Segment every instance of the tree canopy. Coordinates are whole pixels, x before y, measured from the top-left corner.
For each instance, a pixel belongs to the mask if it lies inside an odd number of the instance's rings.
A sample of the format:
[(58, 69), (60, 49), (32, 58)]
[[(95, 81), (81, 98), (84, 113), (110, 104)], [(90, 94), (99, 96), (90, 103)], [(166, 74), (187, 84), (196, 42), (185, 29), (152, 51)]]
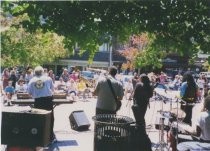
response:
[(23, 20), (26, 16), (22, 18), (18, 17), (11, 19), (13, 20), (8, 20), (2, 16), (2, 23), (4, 23), (5, 27), (9, 27), (5, 29), (4, 29), (1, 34), (1, 65), (4, 66), (14, 66), (18, 65), (25, 66), (31, 65), (29, 66), (34, 66), (46, 63), (48, 63), (52, 62), (61, 57), (66, 57), (64, 56), (68, 55), (67, 51), (64, 47), (63, 40), (65, 38), (54, 33), (48, 32), (43, 33), (41, 29), (37, 29), (34, 33), (26, 32), (25, 28), (17, 27), (19, 28), (11, 27), (10, 26), (19, 24), (19, 21)]
[(178, 52), (182, 54), (192, 55), (201, 50), (208, 53), (210, 45), (210, 29), (209, 31), (210, 23), (209, 12), (210, 0), (181, 0), (183, 1), (175, 0), (168, 1), (170, 0), (131, 1), (127, 0), (128, 1), (50, 1), (26, 1), (2, 2), (2, 7), (4, 11), (10, 13), (14, 16), (22, 15), (26, 13), (29, 17), (29, 19), (22, 22), (22, 26), (31, 32), (36, 31), (37, 28), (42, 28), (44, 32), (52, 31), (65, 37), (65, 46), (71, 51), (75, 44), (77, 42), (81, 49), (88, 50), (93, 54), (98, 50), (98, 46), (104, 42), (110, 41), (111, 36), (116, 38), (117, 40), (122, 41), (126, 40), (131, 35), (146, 32), (153, 34), (155, 37), (151, 46), (153, 51), (157, 52), (162, 51), (169, 51)]

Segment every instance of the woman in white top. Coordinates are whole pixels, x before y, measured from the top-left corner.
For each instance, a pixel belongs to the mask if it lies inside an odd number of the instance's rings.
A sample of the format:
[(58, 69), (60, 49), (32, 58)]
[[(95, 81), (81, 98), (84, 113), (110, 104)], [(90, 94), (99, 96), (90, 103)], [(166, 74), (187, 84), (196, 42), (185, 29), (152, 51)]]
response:
[(77, 94), (77, 86), (74, 80), (75, 79), (70, 78), (68, 82), (67, 83), (67, 90), (70, 97), (70, 100), (76, 100)]
[(27, 85), (25, 84), (23, 79), (19, 79), (16, 86), (16, 92), (20, 93), (27, 92)]

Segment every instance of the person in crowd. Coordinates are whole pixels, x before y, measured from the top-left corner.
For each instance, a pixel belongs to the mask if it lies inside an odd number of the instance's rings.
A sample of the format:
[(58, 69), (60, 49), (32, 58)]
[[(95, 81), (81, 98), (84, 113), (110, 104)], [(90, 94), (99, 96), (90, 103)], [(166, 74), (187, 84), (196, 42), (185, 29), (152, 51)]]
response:
[(154, 72), (151, 72), (148, 74), (147, 75), (149, 78), (152, 85), (153, 86), (155, 86), (157, 77)]
[(31, 68), (27, 70), (25, 75), (25, 79), (24, 79), (26, 84), (30, 83), (29, 82), (33, 77), (33, 70)]
[(19, 79), (16, 86), (16, 92), (18, 93), (22, 93), (27, 92), (27, 86), (25, 85), (25, 81), (23, 79)]
[(9, 81), (12, 81), (12, 85), (15, 89), (16, 86), (16, 83), (18, 79), (16, 76), (16, 74), (14, 70), (11, 70), (10, 72)]
[(14, 73), (15, 71), (15, 75), (17, 78), (18, 81), (20, 77), (20, 75), (19, 71), (16, 66), (14, 68), (13, 66)]
[(74, 71), (70, 74), (70, 78), (74, 80), (75, 82), (78, 78), (78, 73), (77, 73)]
[(63, 69), (63, 73), (61, 74), (61, 78), (62, 77), (64, 82), (67, 82), (69, 79), (69, 74), (67, 69)]
[(180, 97), (182, 98), (183, 102), (181, 102), (181, 108), (186, 114), (186, 115), (183, 121), (184, 122), (190, 125), (191, 125), (191, 121), (192, 115), (193, 104), (197, 102), (197, 99), (198, 87), (195, 82), (193, 77), (191, 73), (188, 72), (184, 74), (184, 77), (183, 75), (185, 81), (181, 84), (180, 91)]
[(67, 83), (67, 87), (68, 93), (70, 96), (70, 100), (71, 100), (75, 101), (77, 96), (77, 86), (74, 80), (75, 79), (71, 79), (71, 77)]
[(160, 81), (160, 85), (161, 84), (165, 85), (167, 78), (167, 76), (162, 70), (159, 76)]
[[(94, 95), (98, 96), (97, 98), (96, 111), (96, 115), (99, 114), (116, 114), (116, 110), (117, 106), (116, 101), (121, 101), (123, 97), (124, 93), (123, 87), (121, 83), (115, 79), (115, 77), (117, 73), (117, 68), (113, 66), (109, 68), (109, 74), (107, 77), (103, 77), (98, 80), (94, 91), (93, 94)], [(117, 100), (115, 100), (115, 98), (109, 86), (107, 79), (110, 79), (111, 84), (113, 88), (114, 93), (115, 93)]]
[(13, 94), (14, 96), (15, 90), (15, 89), (12, 84), (12, 81), (10, 81), (8, 82), (8, 86), (6, 86), (5, 90), (4, 88), (6, 102), (8, 106), (11, 106), (12, 105), (11, 101)]
[(128, 100), (133, 91), (133, 87), (132, 80), (131, 79), (127, 79), (127, 80), (124, 84), (124, 89), (125, 89), (124, 93), (126, 93), (124, 95), (126, 99), (127, 100)]
[[(136, 83), (136, 89), (135, 87), (133, 97), (134, 105), (136, 105), (137, 110), (133, 110), (135, 119), (136, 119), (136, 123), (145, 127), (145, 119), (144, 119), (149, 103), (150, 98), (153, 96), (153, 91), (154, 89), (147, 75), (145, 74), (141, 74), (140, 77), (140, 82)], [(136, 111), (138, 112), (135, 112)]]
[(48, 70), (47, 68), (44, 68), (44, 72), (43, 75), (48, 76), (49, 75)]
[(3, 87), (3, 91), (6, 87), (7, 86), (8, 86), (9, 79), (10, 75), (8, 67), (7, 69), (6, 67), (3, 71), (2, 75)]
[(60, 76), (59, 80), (55, 86), (55, 90), (62, 91), (66, 92), (67, 90), (67, 83), (63, 81), (63, 78), (61, 77)]
[(86, 98), (86, 94), (90, 93), (89, 92), (87, 86), (85, 82), (81, 77), (79, 80), (78, 78), (77, 84), (78, 96), (82, 96), (82, 99), (85, 100)]
[[(178, 126), (180, 127), (188, 134), (199, 137), (200, 138), (195, 138), (194, 136), (191, 140), (197, 141), (202, 148), (202, 146), (203, 143), (210, 143), (210, 127), (209, 129), (210, 123), (210, 95), (208, 95), (204, 100), (204, 104), (203, 106), (204, 110), (202, 110), (199, 114), (197, 119), (195, 122), (196, 127), (184, 126)], [(177, 141), (174, 135), (170, 133), (169, 140), (171, 144), (172, 151), (177, 151), (176, 141)], [(181, 143), (179, 146), (179, 148), (183, 148), (183, 150), (193, 150), (192, 146), (187, 142), (185, 143)], [(206, 146), (205, 144), (204, 148), (207, 149)], [(179, 135), (178, 138), (179, 140)], [(210, 145), (209, 148), (210, 150)], [(196, 143), (195, 141), (194, 143)]]
[(204, 78), (203, 75), (200, 75), (196, 82), (198, 86), (199, 90), (198, 100), (201, 101), (204, 96), (204, 88), (206, 83)]
[(52, 80), (54, 84), (55, 82), (55, 76), (53, 72), (53, 70), (49, 70), (48, 75)]
[(208, 86), (209, 80), (205, 74), (203, 74), (202, 77), (204, 80), (205, 81), (204, 85), (204, 89), (203, 92), (204, 90), (203, 94), (205, 98), (208, 94), (208, 91), (209, 87)]
[(49, 77), (44, 75), (44, 71), (43, 67), (39, 66), (36, 66), (34, 70), (34, 77), (29, 81), (28, 86), (28, 92), (32, 97), (35, 100), (34, 107), (40, 109), (44, 109), (50, 111), (52, 111), (52, 115), (51, 122), (52, 123), (50, 128), (51, 132), (51, 133), (50, 137), (52, 141), (55, 137), (53, 132), (54, 122), (53, 105), (53, 99), (54, 85), (52, 79)]
[(135, 89), (136, 83), (140, 82), (139, 81), (139, 77), (137, 73), (135, 71), (134, 76), (132, 79), (133, 89)]
[(165, 90), (165, 93), (168, 89), (168, 86), (165, 84), (160, 83), (160, 79), (159, 76), (156, 76), (155, 85), (153, 82), (152, 84), (154, 88), (160, 88)]
[(178, 75), (175, 75), (175, 77), (170, 87), (171, 88), (174, 90), (179, 90), (180, 86), (181, 86), (181, 82), (180, 75), (176, 74)]

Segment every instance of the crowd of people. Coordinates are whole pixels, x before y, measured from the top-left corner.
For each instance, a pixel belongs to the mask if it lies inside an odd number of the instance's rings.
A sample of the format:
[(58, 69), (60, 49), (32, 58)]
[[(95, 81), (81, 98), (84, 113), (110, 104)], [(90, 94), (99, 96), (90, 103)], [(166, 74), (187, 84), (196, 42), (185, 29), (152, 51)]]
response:
[[(64, 68), (62, 73), (58, 81), (56, 81), (55, 76), (55, 75), (52, 70), (47, 71), (49, 70), (47, 68), (43, 68), (43, 75), (47, 76), (47, 77), (51, 78), (52, 81), (54, 86), (54, 92), (59, 93), (59, 92), (63, 92), (67, 94), (71, 100), (76, 101), (78, 98), (87, 99), (87, 97), (91, 97), (92, 96), (90, 92), (90, 90), (92, 86), (90, 83), (94, 82), (92, 81), (88, 81), (80, 75), (80, 71), (74, 71), (70, 74), (66, 68)], [(2, 94), (4, 94), (4, 101), (10, 105), (11, 105), (11, 101), (10, 101), (15, 93), (27, 93), (28, 86), (29, 82), (35, 75), (34, 69), (33, 68), (29, 68), (24, 72), (20, 74), (17, 69), (17, 67), (13, 67), (15, 68), (5, 68), (2, 73), (0, 89)]]
[[(132, 78), (129, 78), (124, 81), (117, 76), (118, 71), (116, 67), (110, 67), (108, 73), (96, 76), (94, 87), (90, 88), (89, 83), (93, 81), (88, 81), (81, 76), (79, 71), (74, 71), (70, 74), (67, 69), (63, 69), (63, 73), (59, 76), (59, 81), (55, 81), (55, 76), (52, 70), (48, 70), (38, 65), (35, 69), (29, 68), (24, 75), (20, 75), (15, 67), (12, 69), (5, 68), (2, 74), (2, 81), (1, 92), (6, 95), (8, 105), (11, 105), (10, 100), (15, 93), (21, 93), (26, 92), (30, 94), (35, 101), (34, 108), (44, 109), (52, 111), (52, 121), (54, 124), (53, 107), (53, 92), (64, 92), (69, 96), (71, 100), (75, 100), (80, 96), (85, 100), (87, 95), (90, 97), (97, 96), (96, 110), (95, 114), (116, 114), (120, 107), (119, 105), (123, 97), (127, 100), (133, 100), (133, 104), (132, 109), (137, 125), (143, 127), (145, 131), (145, 121), (144, 117), (146, 113), (149, 102), (154, 93), (154, 89), (160, 85), (162, 85), (164, 89), (179, 90), (180, 92), (180, 98), (182, 99), (181, 108), (186, 114), (185, 118), (182, 120), (187, 124), (192, 125), (192, 113), (193, 103), (204, 102), (205, 115), (201, 116), (197, 125), (198, 127), (197, 133), (201, 136), (202, 141), (210, 142), (209, 125), (210, 118), (209, 107), (209, 97), (206, 89), (208, 80), (204, 75), (200, 75), (199, 79), (195, 79), (189, 71), (183, 75), (179, 74), (175, 75), (174, 79), (169, 83), (167, 75), (163, 72), (159, 74), (155, 74), (152, 72), (148, 74), (143, 74), (139, 75), (135, 72)], [(51, 137), (53, 140), (53, 124), (51, 124), (51, 130), (52, 132)]]

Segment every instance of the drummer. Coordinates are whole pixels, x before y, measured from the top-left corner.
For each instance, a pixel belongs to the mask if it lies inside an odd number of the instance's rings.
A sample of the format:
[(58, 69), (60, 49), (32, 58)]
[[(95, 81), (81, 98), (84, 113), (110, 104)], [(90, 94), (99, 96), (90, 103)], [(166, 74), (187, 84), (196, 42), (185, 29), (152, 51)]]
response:
[[(206, 148), (206, 143), (210, 143), (210, 95), (209, 95), (205, 98), (204, 103), (204, 109), (200, 114), (197, 120), (196, 125), (196, 129), (192, 128), (194, 127), (190, 127), (184, 126), (180, 128), (184, 129), (188, 134), (193, 135), (199, 137), (198, 139), (197, 137), (197, 142), (195, 143), (201, 143), (198, 145), (202, 147), (202, 144), (204, 144)], [(189, 150), (194, 148), (190, 148), (193, 147), (186, 143), (180, 143), (179, 146), (179, 148), (184, 148), (188, 147), (188, 151)], [(171, 143), (172, 151), (176, 151), (176, 142), (171, 139), (170, 138)], [(194, 141), (196, 137), (193, 137)], [(209, 148), (210, 148), (210, 144), (209, 144)]]

